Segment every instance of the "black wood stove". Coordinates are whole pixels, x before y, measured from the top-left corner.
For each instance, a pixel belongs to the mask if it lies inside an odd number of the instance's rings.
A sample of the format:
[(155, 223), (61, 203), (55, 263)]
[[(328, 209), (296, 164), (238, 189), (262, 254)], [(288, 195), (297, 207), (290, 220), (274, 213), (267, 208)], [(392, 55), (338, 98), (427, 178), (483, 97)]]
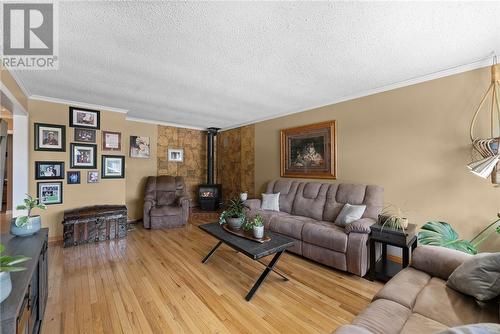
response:
[(198, 188), (198, 198), (199, 206), (201, 210), (211, 211), (215, 211), (219, 208), (222, 197), (222, 192), (221, 185), (215, 183), (214, 176), (215, 172), (214, 168), (215, 160), (214, 162), (215, 150), (215, 138), (219, 129), (220, 128), (207, 128), (207, 184), (200, 184)]

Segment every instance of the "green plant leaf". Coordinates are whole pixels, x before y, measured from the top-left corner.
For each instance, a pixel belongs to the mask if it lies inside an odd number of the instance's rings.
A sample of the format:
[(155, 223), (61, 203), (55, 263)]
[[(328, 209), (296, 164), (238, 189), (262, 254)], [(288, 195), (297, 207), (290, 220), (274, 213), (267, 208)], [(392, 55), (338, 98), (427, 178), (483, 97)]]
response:
[(8, 265), (9, 262), (13, 260), (14, 259), (10, 256), (1, 256), (0, 259), (0, 266), (7, 265)]
[(20, 210), (27, 210), (27, 207), (24, 205), (19, 205), (15, 207), (17, 208), (15, 209)]
[(43, 204), (39, 203), (41, 204), (36, 205), (37, 208), (43, 210), (44, 210), (48, 207), (44, 204)]
[(16, 267), (4, 266), (0, 266), (0, 272), (16, 272), (26, 270), (26, 268), (24, 267)]
[(5, 246), (2, 244), (0, 244), (0, 253), (1, 253), (5, 250)]
[(13, 256), (10, 262), (7, 263), (8, 266), (13, 266), (17, 264), (25, 262), (31, 260), (31, 258), (26, 256), (20, 255), (16, 255), (18, 256)]
[(457, 232), (448, 223), (437, 221), (430, 221), (424, 225), (418, 235), (418, 239), (421, 244), (439, 246), (457, 250), (471, 254), (477, 254), (477, 250), (469, 241), (460, 239)]
[(28, 222), (29, 218), (28, 216), (18, 216), (16, 219), (15, 224), (17, 227), (21, 227), (25, 226)]

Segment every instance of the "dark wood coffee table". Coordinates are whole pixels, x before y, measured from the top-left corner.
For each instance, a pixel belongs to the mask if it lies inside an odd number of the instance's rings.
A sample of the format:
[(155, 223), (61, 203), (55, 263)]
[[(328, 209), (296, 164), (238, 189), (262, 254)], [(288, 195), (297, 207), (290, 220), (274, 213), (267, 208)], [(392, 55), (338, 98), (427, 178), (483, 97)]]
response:
[[(276, 264), (286, 249), (294, 245), (294, 239), (270, 231), (266, 231), (266, 235), (270, 236), (271, 240), (264, 243), (260, 243), (237, 236), (226, 231), (222, 228), (218, 222), (205, 224), (198, 227), (220, 241), (215, 246), (201, 262), (206, 263), (211, 256), (220, 246), (223, 243), (266, 267), (245, 298), (249, 302), (255, 293), (271, 271), (275, 272), (286, 281), (289, 279), (282, 274), (274, 269)], [(274, 256), (268, 265), (258, 261), (262, 258), (274, 254)]]

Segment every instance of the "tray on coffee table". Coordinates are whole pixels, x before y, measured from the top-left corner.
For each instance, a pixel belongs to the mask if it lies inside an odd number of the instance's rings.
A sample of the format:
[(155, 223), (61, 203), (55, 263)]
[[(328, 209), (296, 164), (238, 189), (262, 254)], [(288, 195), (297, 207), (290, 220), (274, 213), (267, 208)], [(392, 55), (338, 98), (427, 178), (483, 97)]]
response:
[(272, 239), (268, 235), (264, 235), (264, 237), (259, 239), (254, 237), (252, 232), (250, 231), (245, 231), (244, 229), (236, 230), (231, 229), (227, 224), (223, 224), (222, 226), (224, 229), (226, 231), (233, 234), (256, 242), (263, 243), (270, 241)]

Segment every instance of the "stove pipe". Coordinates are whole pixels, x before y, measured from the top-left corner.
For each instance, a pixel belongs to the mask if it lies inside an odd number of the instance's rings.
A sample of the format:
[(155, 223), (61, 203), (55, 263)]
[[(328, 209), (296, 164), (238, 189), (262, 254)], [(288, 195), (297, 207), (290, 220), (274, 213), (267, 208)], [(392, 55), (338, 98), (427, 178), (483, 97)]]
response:
[(220, 129), (221, 128), (219, 128), (212, 127), (207, 129), (207, 184), (212, 185), (213, 185), (215, 181), (214, 178), (214, 167), (215, 141), (215, 137)]

